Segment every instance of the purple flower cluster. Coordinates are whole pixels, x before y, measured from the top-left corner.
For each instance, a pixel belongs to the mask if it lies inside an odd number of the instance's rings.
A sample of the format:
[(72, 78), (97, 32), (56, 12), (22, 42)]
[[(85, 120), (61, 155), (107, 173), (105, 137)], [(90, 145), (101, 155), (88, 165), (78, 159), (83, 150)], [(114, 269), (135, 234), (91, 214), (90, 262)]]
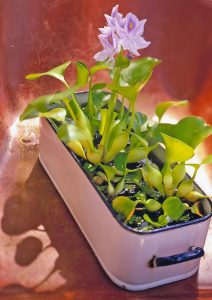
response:
[(134, 56), (138, 56), (140, 55), (138, 51), (140, 49), (146, 48), (151, 43), (146, 41), (142, 36), (144, 31), (144, 27), (146, 20), (139, 20), (134, 14), (128, 13), (124, 18), (118, 11), (118, 4), (112, 10), (111, 16), (105, 15), (106, 20), (108, 25), (98, 29), (102, 32), (98, 36), (103, 47), (103, 50), (97, 53), (93, 58), (97, 61), (104, 61), (106, 60), (114, 62), (114, 55), (120, 52), (121, 49), (128, 51), (130, 55)]

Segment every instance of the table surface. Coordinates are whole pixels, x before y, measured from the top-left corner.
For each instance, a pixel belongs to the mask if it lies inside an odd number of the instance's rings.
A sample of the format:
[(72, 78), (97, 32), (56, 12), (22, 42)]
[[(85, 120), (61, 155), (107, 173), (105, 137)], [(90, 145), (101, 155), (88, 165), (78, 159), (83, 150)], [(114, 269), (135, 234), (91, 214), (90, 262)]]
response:
[[(116, 0), (65, 1), (51, 0), (6, 0), (0, 2), (0, 50), (1, 69), (0, 74), (0, 116), (0, 218), (1, 222), (0, 233), (0, 298), (12, 300), (21, 299), (37, 299), (103, 300), (108, 298), (112, 300), (136, 299), (154, 300), (158, 299), (171, 300), (212, 299), (212, 225), (209, 230), (205, 246), (205, 255), (201, 260), (199, 272), (188, 279), (141, 292), (129, 292), (121, 289), (112, 283), (105, 274), (65, 205), (38, 160), (39, 144), (39, 125), (37, 119), (19, 123), (18, 117), (25, 104), (32, 98), (42, 94), (57, 91), (60, 87), (53, 79), (41, 80), (37, 82), (25, 82), (24, 74), (46, 70), (71, 58), (72, 60), (81, 59), (89, 63), (92, 56), (100, 48), (97, 39), (97, 28), (102, 26), (104, 12), (109, 13)], [(190, 98), (190, 104), (186, 107), (171, 109), (164, 119), (173, 122), (186, 115), (195, 114), (206, 118), (207, 122), (212, 123), (211, 104), (211, 71), (209, 62), (211, 57), (211, 47), (208, 28), (211, 28), (211, 1), (202, 0), (184, 1), (174, 0), (165, 0), (158, 6), (155, 0), (120, 1), (124, 13), (131, 11), (138, 13), (140, 18), (146, 17), (151, 25), (147, 28), (145, 37), (152, 42), (152, 46), (144, 50), (143, 54), (162, 58), (164, 62), (150, 83), (148, 88), (144, 89), (137, 103), (137, 110), (153, 115), (153, 107), (163, 99), (169, 99), (173, 97)], [(207, 194), (212, 195), (212, 170), (210, 166), (203, 166), (198, 174), (197, 181)], [(210, 138), (198, 149), (196, 158), (197, 162), (212, 151), (212, 139)], [(67, 79), (74, 80), (69, 75)]]

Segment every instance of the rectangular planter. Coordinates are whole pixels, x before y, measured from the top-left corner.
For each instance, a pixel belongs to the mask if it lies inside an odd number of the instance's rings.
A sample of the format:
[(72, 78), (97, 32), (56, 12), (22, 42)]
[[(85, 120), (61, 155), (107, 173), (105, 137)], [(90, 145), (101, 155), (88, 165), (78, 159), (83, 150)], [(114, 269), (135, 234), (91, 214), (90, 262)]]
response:
[[(103, 199), (83, 170), (75, 156), (58, 138), (54, 130), (50, 124), (46, 119), (41, 119), (40, 146), (40, 153), (39, 158), (41, 163), (54, 184), (90, 245), (104, 270), (114, 283), (123, 288), (130, 290), (143, 290), (186, 278), (192, 275), (198, 270), (200, 257), (204, 254), (203, 249), (209, 225), (211, 213), (211, 204), (209, 199), (204, 199), (203, 204), (204, 208), (208, 215), (202, 218), (186, 223), (155, 230), (150, 232), (137, 232), (120, 223), (115, 217), (115, 214), (109, 206), (106, 200)], [(82, 100), (86, 98), (81, 94)]]

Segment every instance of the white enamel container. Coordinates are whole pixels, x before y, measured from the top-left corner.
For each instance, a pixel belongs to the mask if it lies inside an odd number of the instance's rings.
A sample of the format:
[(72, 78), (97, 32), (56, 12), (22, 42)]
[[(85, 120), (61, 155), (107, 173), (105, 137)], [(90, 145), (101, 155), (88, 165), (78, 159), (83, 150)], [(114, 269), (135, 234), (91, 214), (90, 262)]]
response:
[[(57, 137), (56, 133), (47, 120), (41, 119), (40, 146), (40, 153), (39, 158), (41, 163), (51, 179), (90, 245), (104, 270), (114, 283), (121, 287), (134, 291), (147, 289), (186, 278), (194, 274), (198, 270), (200, 257), (203, 255), (203, 249), (209, 225), (210, 219), (209, 215), (190, 223), (160, 229), (145, 233), (133, 231), (117, 221), (114, 214), (105, 201), (101, 197), (87, 176), (79, 165), (76, 159), (65, 146)], [(206, 199), (203, 203), (205, 210), (211, 215), (211, 203)]]

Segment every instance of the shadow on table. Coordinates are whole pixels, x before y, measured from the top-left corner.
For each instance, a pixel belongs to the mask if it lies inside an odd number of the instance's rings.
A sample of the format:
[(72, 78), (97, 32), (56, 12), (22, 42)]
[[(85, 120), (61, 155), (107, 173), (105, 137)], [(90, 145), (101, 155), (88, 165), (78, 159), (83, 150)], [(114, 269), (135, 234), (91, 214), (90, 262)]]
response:
[(4, 292), (20, 292), (24, 291), (32, 292), (53, 291), (59, 289), (66, 293), (67, 297), (75, 295), (77, 299), (105, 299), (106, 296), (112, 299), (153, 299), (154, 297), (162, 299), (197, 299), (197, 279), (196, 275), (186, 280), (167, 285), (146, 291), (140, 292), (130, 292), (122, 290), (114, 285), (105, 275), (87, 243), (53, 185), (38, 161), (37, 161), (29, 177), (25, 183), (17, 186), (10, 197), (7, 200), (3, 209), (3, 215), (1, 223), (2, 229), (0, 233), (1, 239), (1, 248), (0, 255), (2, 267), (0, 273), (0, 286)]

